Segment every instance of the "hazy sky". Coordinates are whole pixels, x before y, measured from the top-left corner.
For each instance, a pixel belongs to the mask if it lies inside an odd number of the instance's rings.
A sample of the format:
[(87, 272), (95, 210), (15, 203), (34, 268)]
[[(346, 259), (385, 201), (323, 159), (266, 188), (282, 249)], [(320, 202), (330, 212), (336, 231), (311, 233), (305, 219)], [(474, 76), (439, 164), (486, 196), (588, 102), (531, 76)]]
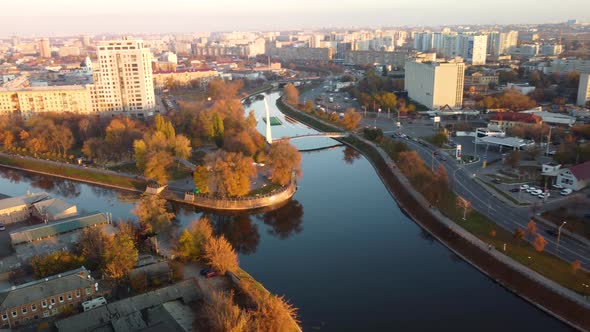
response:
[(416, 25), (538, 23), (563, 21), (567, 19), (590, 20), (590, 0), (562, 0), (549, 2), (544, 0), (296, 0), (292, 1), (278, 0), (217, 0), (213, 1), (193, 0), (101, 0), (95, 1), (73, 0), (0, 0), (0, 35), (29, 34), (48, 35), (85, 32), (93, 33), (108, 32), (181, 32), (235, 30), (270, 30), (298, 28)]

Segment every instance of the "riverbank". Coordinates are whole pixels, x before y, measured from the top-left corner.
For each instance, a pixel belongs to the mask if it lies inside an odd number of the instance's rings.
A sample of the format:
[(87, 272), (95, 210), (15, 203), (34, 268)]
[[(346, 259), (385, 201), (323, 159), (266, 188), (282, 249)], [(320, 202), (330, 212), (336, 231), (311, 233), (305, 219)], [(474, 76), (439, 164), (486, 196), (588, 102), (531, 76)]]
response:
[[(426, 200), (418, 193), (413, 188), (407, 179), (397, 169), (390, 167), (393, 163), (385, 154), (376, 147), (358, 137), (352, 137), (339, 140), (350, 145), (365, 155), (372, 165), (390, 193), (396, 200), (399, 206), (407, 212), (417, 224), (431, 234), (447, 247), (483, 273), (509, 290), (525, 299), (546, 312), (574, 327), (583, 330), (590, 330), (590, 319), (588, 306), (584, 299), (568, 292), (557, 292), (560, 286), (508, 257), (494, 250), (490, 251), (487, 245), (460, 227), (437, 211), (430, 208)], [(280, 109), (288, 107), (288, 115), (320, 131), (333, 131), (338, 129), (318, 119), (310, 119), (309, 115), (289, 107), (278, 100), (277, 105)]]

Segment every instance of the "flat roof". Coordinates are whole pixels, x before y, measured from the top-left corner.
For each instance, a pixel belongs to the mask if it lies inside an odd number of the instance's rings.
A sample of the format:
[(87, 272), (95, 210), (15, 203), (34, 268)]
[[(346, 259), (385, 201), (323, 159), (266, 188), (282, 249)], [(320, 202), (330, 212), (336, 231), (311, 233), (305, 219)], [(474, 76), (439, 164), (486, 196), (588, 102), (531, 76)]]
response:
[(86, 85), (53, 85), (51, 86), (38, 86), (34, 87), (16, 88), (0, 88), (0, 92), (28, 92), (49, 91), (59, 91), (63, 90), (74, 91), (78, 91), (86, 90)]
[(506, 137), (490, 136), (486, 136), (478, 139), (479, 142), (490, 144), (499, 145), (518, 148), (529, 145), (534, 144), (533, 141), (523, 139), (515, 137)]
[(34, 193), (26, 195), (19, 196), (2, 199), (0, 199), (0, 211), (5, 209), (12, 208), (20, 206), (27, 206), (47, 198), (49, 194), (42, 192), (40, 193)]
[(97, 212), (96, 212), (82, 216), (78, 216), (53, 222), (46, 223), (23, 228), (10, 232), (11, 241), (13, 245), (33, 241), (42, 238), (47, 237), (80, 229), (99, 224), (107, 223), (108, 221), (105, 215)]

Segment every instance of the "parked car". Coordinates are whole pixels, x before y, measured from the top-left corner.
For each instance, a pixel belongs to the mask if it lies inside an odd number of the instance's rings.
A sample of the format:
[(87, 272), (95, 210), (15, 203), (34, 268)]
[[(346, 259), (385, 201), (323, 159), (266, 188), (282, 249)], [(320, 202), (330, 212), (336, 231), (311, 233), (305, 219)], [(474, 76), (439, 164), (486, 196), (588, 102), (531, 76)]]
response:
[(526, 191), (528, 193), (530, 193), (538, 189), (536, 188), (531, 186), (527, 188)]
[(560, 184), (555, 184), (551, 186), (555, 189), (564, 189), (564, 187)]
[(5, 231), (6, 229), (5, 225), (3, 224), (5, 223), (0, 223), (0, 231)]
[(573, 191), (572, 189), (566, 188), (567, 189), (563, 189), (560, 193), (562, 196), (566, 196), (572, 193)]
[(529, 187), (530, 186), (525, 184), (520, 186), (520, 190), (527, 190)]
[(209, 273), (213, 271), (211, 267), (206, 267), (208, 268), (204, 268), (200, 270), (200, 275), (205, 276)]
[(546, 193), (542, 193), (537, 196), (541, 199), (544, 199), (549, 198), (550, 194), (549, 192), (544, 192)]
[(500, 179), (496, 178), (491, 181), (496, 184), (500, 184), (501, 183)]
[(211, 271), (204, 276), (207, 278), (211, 278), (217, 276), (217, 273), (215, 271)]
[(521, 190), (520, 188), (514, 187), (516, 188), (511, 188), (509, 191), (513, 193), (520, 192)]
[(544, 192), (540, 189), (537, 189), (530, 192), (530, 194), (534, 196), (537, 196), (543, 193)]

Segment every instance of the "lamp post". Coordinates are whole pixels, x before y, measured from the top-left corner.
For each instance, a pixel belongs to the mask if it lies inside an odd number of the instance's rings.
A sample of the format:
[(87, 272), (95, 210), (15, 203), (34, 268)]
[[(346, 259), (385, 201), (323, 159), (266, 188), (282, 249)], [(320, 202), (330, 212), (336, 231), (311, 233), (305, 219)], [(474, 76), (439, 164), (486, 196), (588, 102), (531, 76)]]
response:
[(556, 249), (557, 253), (559, 251), (559, 247), (560, 237), (562, 227), (566, 224), (566, 221), (562, 221), (564, 222), (558, 227), (558, 233), (557, 240)]

